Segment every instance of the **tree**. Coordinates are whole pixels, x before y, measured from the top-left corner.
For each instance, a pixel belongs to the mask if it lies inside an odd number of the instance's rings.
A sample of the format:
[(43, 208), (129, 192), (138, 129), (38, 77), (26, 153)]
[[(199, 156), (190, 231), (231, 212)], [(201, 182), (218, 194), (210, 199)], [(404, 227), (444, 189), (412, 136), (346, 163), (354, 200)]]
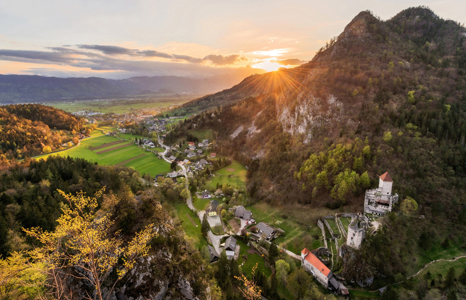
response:
[(202, 235), (206, 237), (208, 232), (209, 232), (210, 228), (210, 226), (207, 220), (207, 213), (204, 213), (204, 214), (201, 226), (201, 231)]
[(388, 132), (385, 132), (383, 136), (383, 140), (387, 143), (389, 143), (392, 139), (392, 135), (390, 131), (386, 131)]
[(452, 291), (451, 289), (447, 296), (447, 300), (458, 300), (458, 297), (456, 292), (453, 288)]
[(176, 170), (177, 163), (175, 162), (177, 161), (173, 161), (173, 163), (172, 161), (170, 166), (172, 170)]
[(278, 257), (279, 253), (279, 252), (278, 248), (274, 242), (273, 241), (270, 245), (268, 253), (268, 260), (270, 264), (274, 265), (275, 261), (275, 258)]
[(408, 197), (401, 202), (400, 206), (400, 210), (405, 214), (410, 214), (418, 209), (418, 205), (416, 201), (412, 198), (408, 196)]
[(181, 193), (180, 194), (181, 197), (185, 199), (188, 199), (190, 194), (188, 193), (190, 193), (188, 189), (183, 189)]
[(241, 277), (235, 277), (236, 279), (242, 283), (243, 288), (239, 287), (240, 290), (243, 295), (244, 298), (250, 300), (256, 300), (261, 299), (261, 290), (259, 286), (257, 286), (254, 280), (254, 275), (257, 268), (257, 262), (256, 264), (252, 270), (252, 278), (250, 281), (245, 275), (241, 275)]
[(466, 266), (465, 268), (461, 274), (459, 278), (460, 283), (464, 285), (466, 285)]
[(366, 189), (370, 187), (371, 184), (369, 176), (367, 172), (367, 171), (363, 173), (360, 178), (360, 182), (362, 187)]
[(276, 273), (277, 278), (280, 282), (281, 284), (285, 285), (288, 274), (290, 271), (290, 265), (286, 262), (284, 260), (280, 259), (275, 263)]
[(50, 146), (44, 146), (42, 150), (42, 152), (46, 154), (51, 152), (52, 150)]
[(303, 268), (299, 268), (288, 277), (287, 285), (288, 289), (295, 297), (299, 299), (303, 297), (308, 289), (310, 288), (312, 284), (312, 280), (305, 270)]
[(389, 285), (388, 285), (384, 292), (383, 291), (381, 299), (384, 300), (396, 300), (398, 299), (398, 295), (396, 291)]
[[(155, 225), (151, 224), (136, 234), (134, 238), (126, 244), (118, 231), (113, 234), (114, 222), (108, 213), (96, 219), (96, 212), (98, 205), (96, 198), (101, 196), (104, 190), (103, 188), (92, 197), (87, 196), (81, 191), (75, 196), (67, 194), (60, 190), (58, 191), (67, 203), (62, 205), (62, 214), (57, 221), (58, 225), (53, 232), (45, 232), (40, 227), (22, 230), (29, 236), (35, 238), (40, 242), (41, 246), (34, 249), (29, 254), (33, 259), (46, 263), (49, 270), (68, 269), (78, 272), (80, 278), (86, 280), (95, 287), (94, 298), (104, 299), (102, 288), (103, 281), (109, 278), (110, 273), (115, 269), (117, 276), (111, 288), (107, 293), (108, 300), (117, 282), (129, 271), (133, 268), (138, 258), (147, 256), (149, 249), (148, 243), (157, 233), (152, 229)], [(122, 263), (118, 264), (121, 259)]]
[(447, 274), (445, 281), (445, 286), (446, 288), (450, 288), (454, 286), (455, 275), (455, 271), (453, 267), (450, 267)]

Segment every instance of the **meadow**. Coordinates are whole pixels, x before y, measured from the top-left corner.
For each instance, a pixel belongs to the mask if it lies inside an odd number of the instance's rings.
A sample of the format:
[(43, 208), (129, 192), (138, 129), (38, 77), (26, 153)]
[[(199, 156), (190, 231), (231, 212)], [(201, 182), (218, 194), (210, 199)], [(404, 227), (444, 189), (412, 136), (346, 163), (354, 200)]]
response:
[[(120, 166), (131, 167), (138, 171), (141, 175), (148, 174), (153, 177), (158, 174), (164, 174), (170, 172), (170, 165), (162, 159), (159, 159), (157, 155), (151, 152), (145, 150), (128, 141), (124, 141), (121, 143), (106, 146), (106, 144), (113, 143), (120, 140), (115, 137), (105, 135), (99, 130), (94, 130), (91, 137), (81, 140), (81, 145), (59, 152), (47, 154), (35, 157), (35, 159), (47, 158), (52, 155), (57, 155), (65, 157), (83, 158), (93, 162), (97, 162), (102, 165), (116, 165)], [(94, 147), (100, 147), (97, 149)]]
[(191, 100), (196, 98), (196, 96), (191, 95), (189, 96), (152, 96), (148, 98), (134, 99), (108, 99), (86, 100), (80, 100), (60, 102), (56, 102), (44, 103), (47, 105), (70, 112), (84, 111), (82, 110), (104, 113), (122, 113), (131, 112), (135, 110), (150, 109), (162, 109), (183, 104)]
[(244, 166), (242, 166), (238, 161), (233, 161), (230, 165), (215, 172), (215, 176), (208, 182), (207, 187), (209, 190), (216, 189), (217, 184), (221, 187), (224, 183), (237, 188), (244, 189), (246, 180), (247, 171)]

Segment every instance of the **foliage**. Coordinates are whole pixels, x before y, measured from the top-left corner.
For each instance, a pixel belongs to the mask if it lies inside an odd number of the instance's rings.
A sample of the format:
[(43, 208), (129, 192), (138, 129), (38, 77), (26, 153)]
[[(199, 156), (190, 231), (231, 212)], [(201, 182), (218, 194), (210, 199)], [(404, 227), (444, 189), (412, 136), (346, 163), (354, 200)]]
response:
[(407, 198), (402, 201), (400, 205), (400, 209), (403, 213), (408, 214), (415, 212), (418, 208), (418, 205), (416, 201), (412, 198), (408, 196)]
[(254, 280), (254, 275), (257, 268), (257, 264), (253, 267), (252, 272), (252, 276), (251, 274), (252, 279), (250, 281), (246, 276), (242, 275), (240, 276), (242, 277), (235, 277), (237, 280), (241, 282), (243, 287), (239, 287), (240, 290), (244, 298), (250, 300), (254, 300), (261, 299), (261, 291), (260, 287), (258, 287)]
[[(83, 192), (79, 192), (76, 197), (58, 190), (68, 203), (61, 206), (63, 213), (57, 220), (58, 224), (53, 232), (44, 231), (39, 228), (23, 229), (29, 236), (37, 239), (41, 245), (30, 252), (31, 257), (38, 261), (47, 262), (48, 268), (61, 269), (69, 268), (77, 272), (78, 276), (90, 282), (96, 288), (96, 295), (99, 299), (103, 299), (102, 283), (116, 267), (118, 276), (115, 283), (134, 267), (136, 260), (141, 257), (147, 256), (149, 248), (148, 243), (156, 234), (153, 230), (153, 224), (147, 225), (145, 229), (137, 233), (131, 241), (124, 243), (119, 232), (113, 232), (112, 228), (115, 222), (108, 214), (96, 218), (96, 212), (98, 205), (96, 197), (101, 197), (103, 189), (93, 197), (85, 196)], [(119, 263), (120, 258), (123, 262), (120, 267)]]

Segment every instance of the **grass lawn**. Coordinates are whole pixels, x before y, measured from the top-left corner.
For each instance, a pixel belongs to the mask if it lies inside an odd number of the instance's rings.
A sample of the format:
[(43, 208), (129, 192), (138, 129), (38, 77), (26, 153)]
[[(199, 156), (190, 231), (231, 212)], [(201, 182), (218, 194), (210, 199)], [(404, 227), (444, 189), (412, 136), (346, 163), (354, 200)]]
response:
[(202, 130), (192, 130), (188, 131), (190, 134), (196, 137), (201, 141), (205, 139), (208, 139), (210, 143), (211, 142), (213, 141), (213, 131), (210, 129), (206, 129)]
[(339, 231), (336, 224), (334, 219), (327, 219), (327, 221), (329, 224), (334, 233), (335, 234), (339, 234)]
[(415, 278), (417, 280), (421, 279), (428, 272), (432, 273), (431, 274), (433, 279), (437, 279), (437, 274), (442, 274), (442, 277), (445, 279), (450, 268), (453, 267), (455, 271), (455, 276), (458, 278), (465, 269), (466, 267), (466, 258), (459, 258), (458, 260), (451, 262), (445, 261), (441, 261), (435, 262), (430, 265), (424, 270), (418, 274)]
[(136, 138), (146, 138), (141, 135), (134, 135), (129, 133), (126, 133), (122, 134), (118, 134), (119, 136), (120, 137), (129, 141), (133, 141), (135, 137)]
[(196, 210), (201, 211), (201, 210), (205, 210), (206, 206), (209, 204), (212, 199), (208, 199), (198, 198), (197, 196), (193, 195), (193, 204), (196, 209)]
[(420, 254), (419, 257), (420, 258), (418, 267), (420, 268), (424, 267), (424, 265), (434, 260), (441, 259), (439, 258), (446, 259), (453, 259), (451, 258), (456, 257), (466, 254), (462, 250), (458, 248), (451, 244), (449, 249), (445, 249), (440, 245), (435, 245), (428, 251), (426, 251)]
[(343, 217), (338, 218), (340, 219), (342, 224), (346, 231), (346, 232), (348, 231), (348, 227), (350, 223), (351, 220), (349, 218)]
[[(182, 221), (182, 226), (187, 236), (194, 239), (197, 248), (200, 249), (208, 244), (206, 238), (202, 235), (201, 230), (201, 224), (199, 218), (189, 209), (185, 203), (180, 203), (173, 205), (177, 213), (178, 218)], [(195, 222), (196, 225), (198, 225), (197, 227), (192, 224), (191, 219)], [(189, 218), (188, 215), (192, 218)]]
[(247, 171), (244, 166), (242, 166), (238, 161), (233, 161), (230, 165), (215, 172), (215, 176), (208, 182), (207, 187), (209, 189), (216, 189), (217, 183), (221, 186), (226, 183), (234, 187), (243, 188), (244, 190), (246, 179)]
[(236, 244), (240, 245), (240, 254), (238, 260), (238, 265), (241, 265), (243, 262), (243, 255), (245, 254), (247, 255), (247, 259), (245, 263), (241, 268), (243, 274), (250, 278), (252, 272), (252, 268), (255, 266), (256, 262), (258, 266), (257, 269), (261, 271), (266, 277), (270, 276), (272, 272), (270, 268), (265, 265), (265, 259), (260, 255), (256, 253), (254, 254), (247, 254), (247, 251), (250, 247), (247, 246), (243, 241), (238, 239)]
[(381, 297), (379, 292), (374, 292), (355, 290), (351, 290), (350, 288), (349, 292), (352, 300), (353, 299), (380, 299)]
[[(149, 174), (154, 177), (156, 174), (167, 173), (170, 171), (170, 164), (159, 158), (154, 154), (144, 150), (133, 144), (125, 142), (94, 150), (95, 151), (88, 149), (121, 140), (114, 137), (103, 135), (101, 131), (97, 130), (92, 132), (91, 137), (82, 140), (81, 145), (64, 151), (38, 156), (34, 158), (37, 159), (46, 158), (51, 155), (68, 156), (76, 158), (83, 158), (93, 162), (97, 162), (101, 165), (115, 165), (119, 164), (136, 169), (141, 175), (145, 174)], [(114, 149), (107, 152), (98, 154), (97, 153), (110, 149)], [(126, 145), (125, 147), (117, 148), (118, 146), (122, 146)]]
[[(254, 219), (258, 222), (265, 222), (283, 229), (286, 233), (275, 240), (277, 244), (282, 245), (287, 249), (295, 253), (299, 254), (304, 247), (311, 249), (315, 249), (323, 245), (319, 238), (314, 238), (313, 236), (321, 237), (321, 231), (317, 224), (309, 220), (309, 223), (302, 223), (303, 219), (298, 211), (303, 211), (302, 206), (288, 206), (285, 208), (273, 207), (265, 203), (258, 203), (246, 208), (253, 212)], [(306, 210), (311, 211), (311, 209)]]

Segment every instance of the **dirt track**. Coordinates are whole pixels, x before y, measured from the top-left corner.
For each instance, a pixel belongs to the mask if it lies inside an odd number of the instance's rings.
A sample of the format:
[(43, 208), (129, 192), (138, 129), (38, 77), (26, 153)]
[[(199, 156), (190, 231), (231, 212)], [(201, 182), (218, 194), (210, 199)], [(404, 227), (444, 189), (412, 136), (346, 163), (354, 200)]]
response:
[(96, 150), (110, 146), (125, 142), (126, 141), (116, 141), (114, 142), (108, 143), (98, 146), (90, 148), (88, 149), (93, 151)]
[(146, 155), (147, 154), (141, 154), (141, 155), (134, 157), (125, 161), (119, 163), (114, 166), (120, 166), (136, 159), (142, 157)]
[(112, 151), (118, 149), (132, 145), (133, 144), (129, 143), (127, 144), (126, 144), (119, 146), (108, 149), (103, 151), (97, 152), (95, 153), (97, 154), (101, 154)]

